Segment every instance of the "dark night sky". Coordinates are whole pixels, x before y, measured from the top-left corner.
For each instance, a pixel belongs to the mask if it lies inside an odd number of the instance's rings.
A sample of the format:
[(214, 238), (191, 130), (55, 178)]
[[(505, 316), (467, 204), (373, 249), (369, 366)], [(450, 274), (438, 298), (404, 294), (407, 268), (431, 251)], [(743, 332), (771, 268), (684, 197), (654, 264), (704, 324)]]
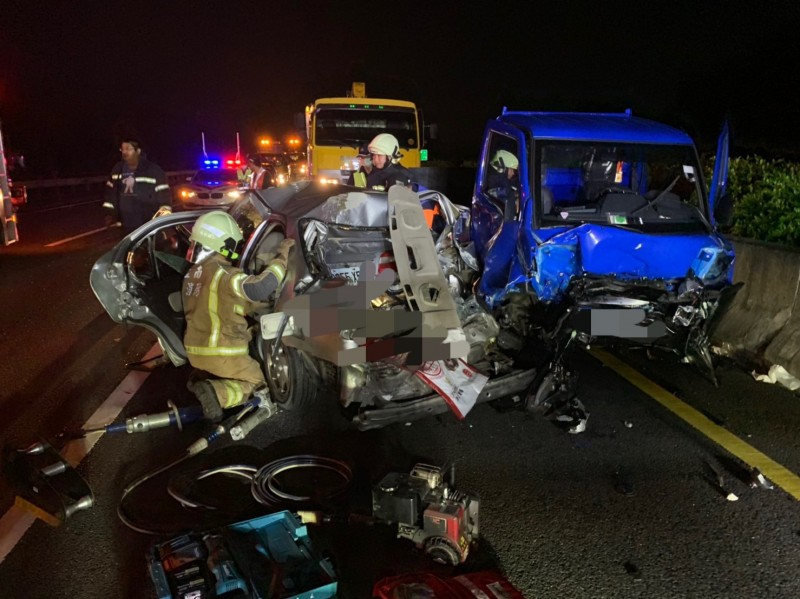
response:
[(25, 153), (31, 172), (106, 173), (115, 159), (119, 133), (131, 131), (141, 137), (151, 158), (167, 169), (192, 167), (203, 129), (210, 145), (234, 147), (237, 129), (247, 152), (259, 134), (282, 135), (292, 129), (293, 115), (316, 97), (344, 94), (353, 80), (365, 80), (369, 95), (414, 99), (440, 130), (431, 155), (474, 161), (484, 123), (505, 105), (516, 110), (625, 110), (682, 127), (695, 137), (703, 150), (712, 145), (726, 114), (732, 119), (735, 150), (800, 155), (798, 103), (791, 89), (798, 84), (796, 40), (800, 25), (799, 2), (568, 1), (482, 2), (480, 9), (468, 9), (464, 2), (239, 2), (130, 2), (3, 0), (0, 21), (0, 113), (8, 147)]

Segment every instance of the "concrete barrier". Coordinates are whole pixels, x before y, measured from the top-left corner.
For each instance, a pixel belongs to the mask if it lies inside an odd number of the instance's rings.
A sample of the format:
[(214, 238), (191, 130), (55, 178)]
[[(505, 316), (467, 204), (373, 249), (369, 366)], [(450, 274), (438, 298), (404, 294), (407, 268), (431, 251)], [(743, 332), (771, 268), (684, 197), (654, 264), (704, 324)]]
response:
[(732, 238), (736, 253), (734, 281), (745, 283), (727, 310), (718, 318), (712, 333), (712, 342), (719, 347), (722, 353), (749, 362), (775, 364), (781, 365), (796, 378), (800, 378), (800, 250), (742, 238)]

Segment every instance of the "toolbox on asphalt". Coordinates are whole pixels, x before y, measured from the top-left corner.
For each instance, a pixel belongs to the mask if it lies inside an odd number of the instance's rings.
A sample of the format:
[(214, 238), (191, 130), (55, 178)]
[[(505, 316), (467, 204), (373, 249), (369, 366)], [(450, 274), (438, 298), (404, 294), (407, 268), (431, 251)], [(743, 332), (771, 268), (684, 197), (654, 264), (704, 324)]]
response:
[(281, 599), (290, 597), (300, 599), (326, 599), (335, 597), (338, 585), (334, 571), (328, 559), (320, 558), (315, 552), (308, 537), (306, 528), (289, 510), (202, 532), (185, 534), (153, 546), (147, 555), (149, 571), (159, 599), (207, 599), (217, 597), (237, 597), (255, 599)]

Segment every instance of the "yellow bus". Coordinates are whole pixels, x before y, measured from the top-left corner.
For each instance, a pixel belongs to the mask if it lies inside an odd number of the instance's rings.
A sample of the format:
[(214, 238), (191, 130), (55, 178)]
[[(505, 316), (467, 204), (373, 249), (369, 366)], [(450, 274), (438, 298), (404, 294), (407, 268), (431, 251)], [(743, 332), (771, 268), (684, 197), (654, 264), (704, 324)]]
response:
[(364, 83), (354, 83), (350, 97), (321, 98), (306, 107), (305, 116), (307, 140), (307, 157), (310, 177), (328, 183), (346, 183), (351, 173), (358, 169), (357, 154), (359, 147), (367, 144), (379, 133), (390, 133), (397, 138), (402, 156), (400, 163), (408, 168), (420, 167), (423, 142), (418, 111), (415, 104), (409, 101), (366, 97)]

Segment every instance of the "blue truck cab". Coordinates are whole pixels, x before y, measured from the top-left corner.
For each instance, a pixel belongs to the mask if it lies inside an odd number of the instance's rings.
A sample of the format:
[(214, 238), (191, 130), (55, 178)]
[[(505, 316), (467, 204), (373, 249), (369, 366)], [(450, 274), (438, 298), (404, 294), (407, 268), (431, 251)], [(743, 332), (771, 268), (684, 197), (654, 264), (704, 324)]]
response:
[(707, 327), (725, 289), (732, 287), (734, 248), (720, 234), (717, 226), (730, 220), (731, 200), (726, 191), (729, 136), (726, 124), (720, 137), (713, 179), (707, 187), (695, 145), (685, 131), (625, 113), (520, 112), (503, 110), (502, 114), (486, 124), (471, 205), (471, 235), (483, 273), (475, 289), (481, 302), (503, 320), (517, 319), (513, 329), (546, 340), (580, 337), (584, 342), (621, 339), (688, 350), (709, 366)]

